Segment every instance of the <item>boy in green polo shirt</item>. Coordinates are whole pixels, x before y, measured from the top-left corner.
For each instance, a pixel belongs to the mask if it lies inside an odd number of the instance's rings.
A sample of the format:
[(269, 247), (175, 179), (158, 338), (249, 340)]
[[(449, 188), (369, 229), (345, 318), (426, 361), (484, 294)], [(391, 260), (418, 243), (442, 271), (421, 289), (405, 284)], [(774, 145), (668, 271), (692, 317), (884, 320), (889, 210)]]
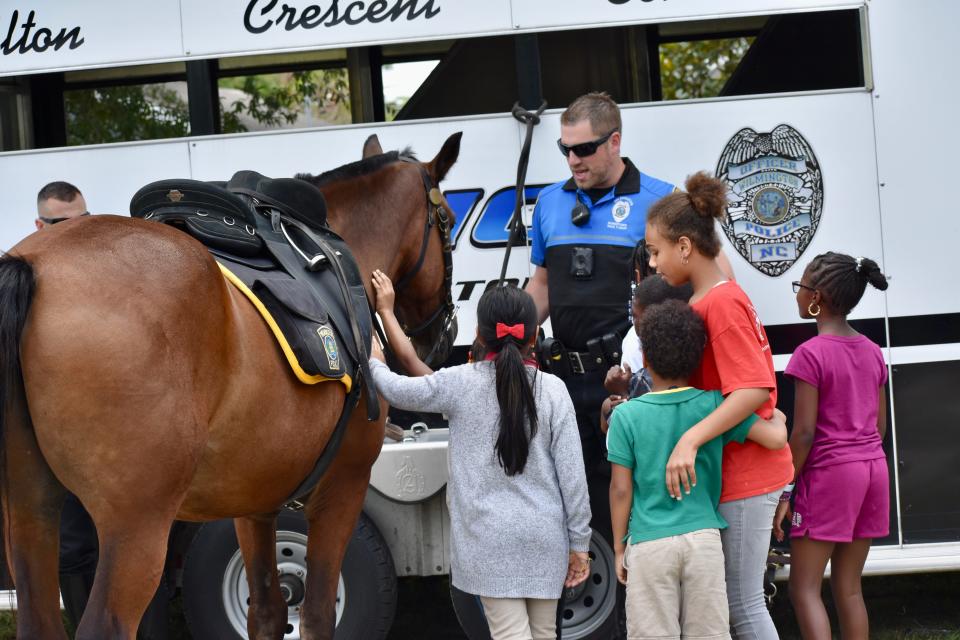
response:
[(627, 587), (626, 611), (629, 638), (730, 638), (723, 557), (719, 531), (728, 525), (717, 511), (721, 488), (722, 447), (728, 442), (750, 439), (769, 449), (784, 448), (787, 438), (784, 415), (778, 411), (770, 422), (752, 415), (732, 429), (699, 448), (695, 462), (697, 488), (676, 501), (669, 496), (665, 482), (665, 465), (680, 436), (719, 406), (724, 397), (717, 391), (703, 391), (689, 387), (686, 382), (698, 367), (707, 338), (702, 320), (687, 304), (673, 299), (647, 308), (639, 330), (647, 368), (652, 378), (652, 392), (618, 405), (611, 418), (608, 439), (608, 458), (612, 464), (610, 500), (618, 579)]

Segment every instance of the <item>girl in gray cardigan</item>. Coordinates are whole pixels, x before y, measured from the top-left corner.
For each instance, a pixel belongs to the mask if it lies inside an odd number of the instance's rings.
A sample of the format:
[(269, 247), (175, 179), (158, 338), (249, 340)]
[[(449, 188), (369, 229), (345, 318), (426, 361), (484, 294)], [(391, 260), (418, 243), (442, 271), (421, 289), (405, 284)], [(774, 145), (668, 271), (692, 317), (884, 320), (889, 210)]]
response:
[(572, 403), (563, 383), (553, 375), (537, 372), (535, 361), (528, 359), (537, 333), (536, 310), (530, 295), (515, 287), (498, 287), (485, 293), (478, 305), (478, 338), (488, 354), (482, 361), (439, 370), (427, 376), (414, 378), (395, 375), (380, 360), (371, 359), (371, 371), (378, 389), (392, 406), (402, 409), (444, 413), (449, 420), (448, 481), (447, 498), (451, 523), (452, 580), (455, 587), (481, 597), (493, 640), (506, 637), (555, 639), (556, 605), (564, 585), (575, 586), (589, 575), (590, 512), (580, 442)]

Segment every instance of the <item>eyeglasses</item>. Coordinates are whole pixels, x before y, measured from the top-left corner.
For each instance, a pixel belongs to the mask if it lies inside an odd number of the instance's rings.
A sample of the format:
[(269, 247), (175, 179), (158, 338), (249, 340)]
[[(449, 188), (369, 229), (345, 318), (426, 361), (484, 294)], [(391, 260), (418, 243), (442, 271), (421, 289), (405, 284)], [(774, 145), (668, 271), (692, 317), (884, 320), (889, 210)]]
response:
[(91, 215), (90, 212), (84, 212), (78, 216), (68, 217), (54, 218), (50, 218), (42, 216), (38, 216), (38, 219), (47, 224), (53, 225), (54, 224), (78, 217), (88, 216)]
[(613, 134), (619, 131), (617, 127), (607, 134), (593, 141), (576, 144), (568, 146), (563, 143), (561, 139), (557, 139), (557, 144), (560, 151), (567, 158), (572, 151), (578, 158), (588, 157), (596, 153), (599, 147), (605, 143)]
[(798, 281), (794, 281), (792, 284), (793, 292), (798, 293), (801, 288), (806, 289), (810, 291), (816, 291), (816, 289), (812, 287), (803, 284)]

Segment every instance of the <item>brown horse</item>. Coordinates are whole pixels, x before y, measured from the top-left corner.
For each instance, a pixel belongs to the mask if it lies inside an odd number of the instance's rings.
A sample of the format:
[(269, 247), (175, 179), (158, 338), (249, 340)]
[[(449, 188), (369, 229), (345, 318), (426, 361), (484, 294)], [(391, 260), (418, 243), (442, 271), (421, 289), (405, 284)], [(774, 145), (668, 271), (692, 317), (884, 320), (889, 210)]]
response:
[[(95, 216), (72, 221), (31, 235), (0, 260), (0, 395), (2, 406), (2, 493), (7, 557), (18, 593), (17, 638), (66, 639), (59, 616), (57, 571), (58, 521), (65, 488), (79, 496), (99, 530), (100, 558), (92, 593), (76, 637), (83, 640), (135, 637), (138, 622), (160, 580), (169, 529), (174, 519), (199, 521), (234, 517), (250, 589), (249, 638), (282, 639), (287, 619), (275, 562), (275, 520), (280, 506), (308, 474), (329, 438), (345, 399), (344, 386), (334, 381), (305, 386), (295, 379), (264, 321), (240, 292), (226, 282), (207, 250), (181, 231), (151, 222), (115, 216)], [(313, 179), (327, 197), (329, 224), (348, 241), (367, 281), (376, 267), (398, 280), (415, 270), (398, 301), (398, 311), (412, 324), (423, 322), (450, 298), (440, 238), (434, 224), (421, 253), (430, 204), (426, 184), (438, 185), (458, 157), (460, 134), (454, 134), (430, 163), (398, 161), (396, 154), (369, 158)], [(333, 638), (335, 597), (342, 556), (361, 509), (372, 465), (383, 441), (383, 422), (366, 422), (365, 394), (346, 430), (339, 453), (304, 508), (309, 526), (306, 593), (301, 618), (302, 639)], [(427, 347), (449, 323), (436, 322), (420, 336), (418, 347)]]

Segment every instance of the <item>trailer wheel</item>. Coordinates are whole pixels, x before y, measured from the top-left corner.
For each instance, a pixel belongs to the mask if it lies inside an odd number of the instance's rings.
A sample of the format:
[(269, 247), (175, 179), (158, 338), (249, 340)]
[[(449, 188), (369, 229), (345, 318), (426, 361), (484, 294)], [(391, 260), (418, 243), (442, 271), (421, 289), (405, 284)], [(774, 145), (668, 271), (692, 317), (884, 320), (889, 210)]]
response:
[[(192, 637), (242, 640), (247, 637), (248, 590), (244, 568), (232, 520), (221, 520), (205, 524), (197, 534), (185, 557), (182, 583), (184, 614)], [(335, 640), (384, 639), (392, 623), (396, 605), (396, 578), (389, 550), (375, 527), (363, 513), (346, 550), (337, 592)], [(304, 579), (306, 572), (307, 524), (301, 514), (282, 510), (278, 519), (277, 542), (277, 559), (282, 592), (288, 604), (288, 622), (283, 640), (298, 640), (300, 636), (299, 622), (304, 593)]]
[[(614, 564), (615, 556), (606, 539), (594, 529), (589, 551), (592, 561), (592, 572), (585, 582), (574, 588), (564, 590), (562, 603), (558, 613), (562, 632), (558, 635), (564, 640), (607, 640), (615, 636), (616, 621), (615, 616), (617, 582)], [(469, 640), (490, 640), (489, 629), (477, 596), (466, 593), (454, 587), (451, 582), (451, 600), (459, 622)]]

